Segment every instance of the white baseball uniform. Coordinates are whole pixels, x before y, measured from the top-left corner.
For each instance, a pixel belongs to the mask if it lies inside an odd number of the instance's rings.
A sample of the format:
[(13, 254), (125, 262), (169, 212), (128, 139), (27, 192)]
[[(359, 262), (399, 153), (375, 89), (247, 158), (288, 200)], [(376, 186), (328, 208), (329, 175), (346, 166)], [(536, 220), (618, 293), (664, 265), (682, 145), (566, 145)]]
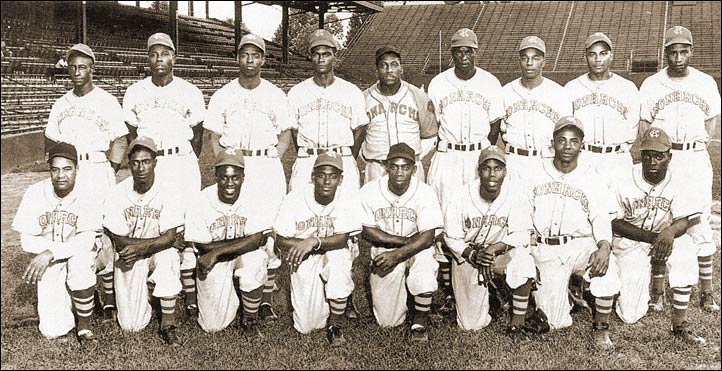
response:
[[(655, 186), (645, 181), (641, 164), (637, 164), (615, 187), (618, 206), (617, 218), (628, 222), (639, 228), (658, 233), (680, 218), (691, 217), (700, 214), (695, 201), (689, 192), (683, 179), (679, 179), (669, 172), (664, 180)], [(648, 312), (651, 263), (649, 252), (652, 244), (615, 236), (613, 242), (613, 250), (616, 257), (622, 284), (619, 297), (616, 304), (616, 312), (625, 323), (635, 323)], [(685, 234), (674, 240), (671, 254), (666, 262), (669, 273), (669, 287), (684, 287), (696, 284), (698, 280), (697, 257), (698, 247), (694, 244), (689, 235)]]
[[(305, 334), (317, 329), (325, 328), (330, 311), (327, 300), (346, 299), (354, 289), (351, 270), (354, 257), (350, 247), (317, 254), (311, 254), (297, 267), (297, 271), (291, 274), (291, 301), (293, 308), (294, 328), (301, 333)], [(274, 231), (281, 237), (305, 239), (314, 236), (322, 238), (344, 233), (354, 234), (361, 230), (360, 216), (361, 209), (355, 192), (346, 192), (339, 187), (333, 201), (325, 206), (316, 202), (313, 185), (304, 185), (291, 191), (284, 199), (274, 223)]]
[[(440, 229), (443, 225), (443, 217), (437, 196), (430, 186), (412, 177), (409, 187), (403, 195), (399, 196), (392, 193), (388, 187), (388, 175), (361, 187), (361, 202), (363, 207), (362, 226), (376, 228), (390, 234), (403, 237), (410, 237), (418, 233)], [(424, 293), (436, 291), (438, 287), (436, 277), (439, 263), (434, 259), (434, 248), (429, 246), (404, 262), (400, 263), (390, 272), (383, 276), (373, 271), (369, 279), (372, 297), (374, 314), (381, 327), (398, 326), (404, 322), (407, 310), (406, 304), (407, 290), (414, 296)], [(390, 249), (371, 246), (371, 259)], [(410, 269), (407, 277), (406, 268)]]
[(584, 272), (584, 279), (590, 282), (591, 293), (596, 297), (604, 297), (613, 296), (619, 292), (621, 284), (614, 255), (610, 254), (608, 270), (604, 276), (589, 279), (588, 260), (597, 249), (597, 242), (604, 240), (612, 242), (611, 222), (613, 211), (612, 199), (602, 179), (590, 166), (580, 166), (566, 174), (557, 170), (550, 159), (544, 159), (536, 169), (529, 169), (529, 199), (531, 203), (534, 229), (538, 238), (536, 246), (532, 246), (531, 251), (540, 274), (541, 286), (534, 292), (536, 305), (546, 314), (552, 328), (563, 328), (572, 325), (567, 288), (571, 274), (575, 272)]
[(318, 85), (310, 78), (303, 81), (292, 88), (288, 94), (291, 127), (297, 131), (298, 156), (293, 167), (290, 183), (290, 189), (294, 189), (311, 182), (312, 169), (319, 150), (334, 149), (343, 156), (344, 180), (340, 186), (344, 189), (358, 190), (360, 186), (360, 178), (356, 161), (351, 152), (351, 148), (354, 144), (353, 130), (368, 123), (368, 119), (366, 115), (364, 96), (360, 89), (353, 84), (336, 76), (332, 84), (324, 88)]
[(433, 104), (439, 126), (439, 140), (429, 171), (427, 183), (432, 186), (439, 197), (441, 204), (445, 204), (455, 193), (460, 192), (464, 184), (478, 178), (477, 167), (479, 152), (490, 145), (488, 138), (490, 130), (490, 124), (503, 116), (503, 109), (501, 97), (501, 85), (495, 76), (477, 67), (474, 76), (468, 80), (458, 79), (453, 68), (449, 69), (434, 77), (429, 84), (428, 94)]
[(689, 75), (681, 79), (671, 79), (667, 74), (666, 68), (647, 78), (640, 88), (641, 100), (641, 119), (650, 122), (651, 126), (663, 129), (669, 136), (673, 144), (673, 156), (668, 168), (676, 178), (683, 179), (688, 183), (689, 192), (700, 197), (702, 204), (702, 213), (701, 222), (687, 231), (700, 247), (699, 256), (711, 256), (716, 250), (713, 235), (709, 222), (712, 197), (712, 188), (713, 174), (710, 159), (706, 147), (710, 137), (705, 129), (704, 121), (720, 115), (721, 105), (716, 83), (712, 77), (692, 67), (688, 67)]
[[(174, 297), (181, 291), (180, 274), (180, 258), (178, 250), (170, 246), (169, 248), (139, 260), (129, 267), (120, 259), (116, 259), (114, 276), (118, 321), (122, 329), (132, 331), (140, 331), (148, 325), (151, 319), (151, 306), (149, 301), (148, 282), (155, 284), (152, 296), (159, 298)], [(103, 223), (104, 227), (115, 235), (138, 239), (156, 238), (167, 231), (183, 224), (184, 212), (181, 200), (177, 199), (173, 193), (162, 187), (165, 185), (157, 181), (145, 194), (138, 194), (133, 188), (133, 178), (129, 177), (117, 185), (106, 202)]]
[(365, 184), (375, 180), (387, 174), (384, 164), (390, 147), (398, 143), (406, 143), (415, 150), (417, 170), (414, 175), (423, 181), (425, 180), (424, 172), (420, 157), (422, 153), (421, 140), (436, 137), (438, 130), (433, 111), (433, 107), (427, 95), (420, 89), (402, 80), (398, 93), (391, 96), (387, 96), (381, 93), (376, 83), (364, 91), (366, 107), (366, 113), (370, 122), (366, 130), (366, 137), (363, 149), (363, 156), (366, 162)]
[(480, 185), (478, 180), (468, 184), (464, 190), (444, 208), (445, 239), (456, 260), (452, 265), (452, 280), (457, 306), (457, 323), (462, 330), (479, 330), (490, 324), (488, 288), (478, 283), (479, 271), (461, 256), (470, 243), (485, 246), (500, 242), (515, 247), (495, 260), (494, 269), (506, 274), (506, 281), (510, 288), (515, 289), (526, 283), (529, 279), (537, 277), (534, 262), (528, 247), (530, 241), (531, 223), (531, 211), (522, 191), (505, 182), (495, 200), (491, 203), (481, 198), (479, 193)]
[[(278, 142), (277, 135), (290, 128), (287, 98), (282, 90), (263, 78), (258, 86), (250, 90), (242, 87), (236, 78), (213, 94), (209, 103), (207, 115), (203, 127), (220, 135), (219, 144), (226, 148), (242, 149), (244, 157), (245, 169), (244, 189), (249, 188), (256, 194), (261, 195), (267, 201), (267, 207), (274, 216), (286, 192), (286, 178), (276, 146)], [(269, 255), (269, 268), (279, 268), (281, 263), (273, 250), (273, 239), (269, 239), (265, 249)]]
[[(186, 212), (185, 233), (185, 240), (203, 244), (245, 237), (271, 229), (276, 210), (267, 209), (259, 204), (259, 195), (256, 191), (245, 187), (245, 182), (237, 201), (233, 205), (219, 201), (217, 184), (206, 187), (201, 193), (199, 197)], [(238, 277), (241, 291), (249, 292), (263, 285), (267, 278), (267, 268), (268, 256), (264, 249), (258, 249), (242, 255), (230, 261), (218, 261), (206, 276), (197, 275), (198, 306), (199, 312), (198, 322), (202, 329), (208, 332), (215, 332), (226, 328), (235, 318), (240, 302), (234, 288), (233, 277)]]
[(88, 198), (80, 198), (83, 194), (74, 190), (61, 199), (56, 196), (50, 179), (45, 179), (30, 186), (25, 192), (11, 227), (21, 235), (21, 246), (24, 251), (36, 254), (49, 250), (53, 253), (53, 260), (37, 283), (39, 330), (47, 338), (63, 336), (75, 327), (75, 320), (72, 309), (72, 301), (68, 290), (84, 290), (92, 287), (96, 284), (95, 269), (96, 252), (94, 246), (94, 241), (101, 228), (101, 214), (98, 207)]
[(502, 126), (503, 138), (506, 143), (506, 151), (507, 169), (509, 178), (515, 180), (526, 178), (529, 170), (540, 166), (540, 159), (544, 157), (553, 157), (553, 149), (551, 143), (555, 124), (562, 117), (572, 115), (572, 106), (571, 101), (563, 87), (550, 79), (544, 78), (540, 85), (532, 89), (528, 89), (521, 84), (521, 77), (505, 85), (503, 89), (504, 122)]
[(587, 163), (594, 167), (599, 174), (608, 179), (610, 185), (630, 172), (632, 165), (632, 158), (628, 151), (638, 133), (639, 111), (640, 103), (638, 90), (634, 83), (616, 74), (612, 73), (608, 80), (596, 81), (591, 80), (587, 74), (582, 75), (566, 84), (565, 89), (572, 102), (573, 115), (583, 123), (585, 135), (583, 149), (579, 159), (583, 163)]

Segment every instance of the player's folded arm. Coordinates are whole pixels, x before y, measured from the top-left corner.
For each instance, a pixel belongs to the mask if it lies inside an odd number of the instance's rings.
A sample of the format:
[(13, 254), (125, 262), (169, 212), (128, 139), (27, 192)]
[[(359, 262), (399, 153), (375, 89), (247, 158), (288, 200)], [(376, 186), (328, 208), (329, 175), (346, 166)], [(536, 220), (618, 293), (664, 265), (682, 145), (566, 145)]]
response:
[(172, 243), (175, 241), (176, 233), (176, 228), (171, 228), (163, 232), (160, 236), (152, 238), (133, 238), (116, 234), (114, 233), (106, 227), (104, 229), (106, 233), (112, 240), (116, 251), (122, 251), (127, 245), (145, 245), (146, 247), (143, 256), (149, 256), (172, 247)]
[(375, 226), (363, 225), (362, 234), (363, 238), (370, 242), (373, 246), (392, 249), (400, 248), (407, 244), (410, 238), (393, 235), (383, 231)]
[(652, 244), (657, 237), (658, 233), (640, 228), (625, 220), (620, 218), (613, 220), (611, 224), (613, 232), (617, 235), (624, 238), (636, 241), (644, 242)]
[(436, 228), (435, 228), (424, 231), (421, 231), (414, 235), (408, 240), (406, 244), (397, 250), (401, 256), (404, 261), (412, 257), (418, 253), (428, 248), (433, 244), (435, 237), (436, 232)]
[(232, 260), (241, 255), (257, 250), (265, 239), (263, 230), (250, 235), (228, 240), (216, 241), (208, 243), (196, 243), (195, 245), (198, 250), (200, 255), (204, 255), (210, 252), (216, 254), (220, 261)]

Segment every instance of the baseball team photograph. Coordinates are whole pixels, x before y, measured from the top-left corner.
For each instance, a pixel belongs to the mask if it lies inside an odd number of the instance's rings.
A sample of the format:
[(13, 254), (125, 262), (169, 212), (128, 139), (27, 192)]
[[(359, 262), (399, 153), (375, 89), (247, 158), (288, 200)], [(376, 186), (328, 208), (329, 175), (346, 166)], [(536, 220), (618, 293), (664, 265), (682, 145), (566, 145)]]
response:
[(720, 369), (720, 145), (721, 3), (708, 1), (287, 1), (2, 1), (2, 128), (1, 367), (12, 369)]

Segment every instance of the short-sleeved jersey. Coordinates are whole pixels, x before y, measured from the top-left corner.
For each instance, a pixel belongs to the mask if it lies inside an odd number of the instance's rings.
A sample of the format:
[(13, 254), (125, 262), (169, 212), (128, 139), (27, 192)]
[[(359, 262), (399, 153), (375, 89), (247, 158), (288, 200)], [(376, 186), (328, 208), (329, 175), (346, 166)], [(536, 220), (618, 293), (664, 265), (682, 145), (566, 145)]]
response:
[(222, 147), (253, 150), (264, 149), (277, 144), (277, 137), (281, 132), (290, 128), (287, 99), (285, 94), (282, 90), (263, 78), (258, 86), (250, 90), (241, 86), (238, 79), (234, 79), (213, 94), (209, 102), (207, 115), (203, 124), (204, 128), (220, 135), (220, 143)]
[(54, 242), (66, 242), (77, 234), (90, 231), (98, 231), (102, 229), (101, 219), (102, 215), (97, 206), (79, 197), (77, 193), (72, 191), (62, 199), (55, 194), (50, 178), (30, 185), (24, 194), (11, 227), (19, 233), (34, 236), (39, 236)]
[(271, 229), (276, 210), (266, 210), (257, 201), (252, 199), (243, 188), (236, 202), (232, 204), (227, 204), (219, 201), (217, 183), (204, 189), (199, 195), (198, 199), (192, 202), (185, 215), (185, 240), (205, 244), (218, 241), (235, 239), (248, 236), (256, 233), (266, 231)]
[(632, 143), (637, 136), (640, 104), (639, 92), (634, 83), (616, 74), (612, 73), (609, 80), (592, 81), (586, 73), (567, 83), (565, 89), (572, 102), (573, 115), (583, 123), (585, 132), (584, 141), (589, 144), (598, 145), (609, 145), (625, 143)]
[(401, 196), (394, 195), (388, 188), (388, 175), (379, 179), (364, 185), (361, 189), (361, 201), (363, 208), (362, 222), (363, 226), (377, 228), (387, 233), (397, 236), (408, 237), (421, 232), (443, 228), (443, 216), (437, 196), (430, 186), (413, 177), (407, 191)]
[(557, 170), (553, 164), (552, 159), (545, 159), (540, 168), (532, 169), (529, 180), (528, 194), (532, 209), (533, 224), (537, 234), (547, 237), (563, 236), (582, 237), (594, 237), (597, 242), (604, 240), (611, 242), (611, 222), (614, 212), (612, 204), (613, 200), (609, 190), (604, 185), (604, 180), (589, 166), (579, 166), (570, 172), (565, 174)]
[(547, 156), (552, 153), (550, 148), (554, 126), (561, 117), (572, 115), (572, 108), (571, 101), (562, 86), (545, 77), (540, 85), (532, 89), (528, 89), (521, 85), (521, 77), (507, 84), (503, 88), (503, 104), (505, 111), (504, 118), (506, 130), (505, 139), (511, 145), (517, 148), (542, 150), (542, 154)]
[(99, 87), (95, 87), (92, 91), (81, 97), (74, 94), (72, 90), (67, 92), (54, 103), (51, 110), (45, 132), (46, 137), (56, 142), (65, 142), (74, 145), (79, 153), (84, 153), (108, 150), (112, 141), (127, 134), (128, 130), (125, 124), (125, 117), (120, 105), (115, 97)]
[(336, 76), (332, 84), (324, 88), (318, 85), (310, 78), (303, 81), (292, 88), (288, 94), (291, 127), (298, 131), (297, 142), (299, 147), (324, 148), (331, 148), (345, 146), (354, 146), (353, 130), (368, 123), (365, 108), (365, 102), (363, 94), (360, 89), (353, 84)]
[(476, 72), (472, 78), (468, 80), (459, 79), (456, 75), (453, 68), (448, 69), (433, 78), (429, 84), (428, 93), (429, 97), (433, 103), (437, 119), (440, 124), (439, 133), (439, 139), (452, 143), (477, 143), (487, 141), (490, 130), (490, 124), (503, 116), (503, 108), (501, 98), (501, 84), (496, 77), (480, 68), (476, 67)]
[(685, 143), (697, 141), (708, 142), (709, 136), (705, 128), (704, 122), (720, 114), (720, 94), (712, 77), (692, 67), (688, 67), (689, 75), (681, 79), (672, 79), (667, 74), (667, 67), (644, 80), (640, 89), (641, 99), (641, 119), (650, 122), (652, 126), (663, 129), (670, 137), (672, 142)]
[[(529, 203), (524, 200), (523, 191), (506, 182), (502, 186), (499, 194), (495, 200), (491, 202), (484, 200), (479, 193), (480, 181), (477, 179), (464, 187), (464, 191), (459, 194), (444, 208), (444, 226), (447, 237), (469, 243), (488, 245), (500, 242), (517, 247), (522, 247), (528, 245), (532, 224)], [(464, 251), (457, 251), (459, 255)]]
[(420, 89), (402, 80), (399, 91), (392, 96), (385, 96), (379, 91), (378, 82), (363, 92), (365, 97), (366, 113), (370, 122), (366, 132), (366, 137), (363, 156), (368, 159), (385, 160), (390, 147), (398, 143), (405, 143), (415, 150), (416, 155), (421, 155), (421, 139), (436, 137), (438, 129), (429, 97)]
[(313, 236), (321, 238), (328, 237), (338, 234), (361, 232), (360, 216), (361, 209), (357, 198), (347, 194), (339, 188), (333, 201), (327, 205), (321, 205), (315, 199), (313, 185), (308, 185), (293, 190), (285, 197), (280, 207), (273, 226), (274, 231), (279, 235), (288, 238), (298, 238), (303, 239)]
[(123, 106), (128, 124), (137, 127), (138, 136), (148, 137), (154, 140), (159, 149), (184, 146), (194, 137), (192, 127), (203, 121), (206, 114), (204, 97), (200, 89), (194, 85), (174, 75), (170, 84), (162, 87), (154, 85), (150, 76), (135, 83), (128, 87), (123, 99)]
[(622, 219), (641, 229), (658, 232), (671, 225), (674, 220), (699, 214), (700, 210), (696, 206), (698, 202), (685, 186), (668, 171), (664, 180), (658, 184), (652, 185), (643, 178), (642, 164), (636, 164), (629, 176), (615, 184), (618, 209), (617, 218)]
[(103, 226), (116, 235), (134, 238), (156, 238), (168, 230), (184, 224), (184, 213), (182, 201), (172, 197), (173, 193), (163, 190), (161, 185), (156, 181), (152, 187), (145, 194), (138, 194), (133, 188), (133, 178), (130, 177), (116, 185), (106, 202), (103, 221)]

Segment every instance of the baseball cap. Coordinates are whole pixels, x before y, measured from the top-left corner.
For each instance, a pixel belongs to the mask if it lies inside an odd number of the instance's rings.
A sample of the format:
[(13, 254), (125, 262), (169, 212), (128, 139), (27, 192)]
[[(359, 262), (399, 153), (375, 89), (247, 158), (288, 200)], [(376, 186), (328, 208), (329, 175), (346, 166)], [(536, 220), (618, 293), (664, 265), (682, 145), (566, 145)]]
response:
[(343, 167), (342, 156), (337, 153), (332, 151), (328, 151), (319, 155), (316, 159), (313, 167), (314, 169), (321, 166), (331, 166), (343, 172)]
[(642, 139), (639, 147), (640, 151), (647, 150), (651, 150), (661, 152), (666, 152), (672, 148), (672, 144), (671, 140), (665, 131), (659, 128), (655, 127), (650, 127), (644, 135)]
[(401, 58), (401, 54), (399, 50), (399, 49), (394, 46), (390, 45), (384, 45), (376, 50), (375, 56), (376, 64), (384, 54), (391, 53), (395, 54), (397, 57)]
[(324, 29), (318, 29), (311, 34), (310, 33), (309, 40), (309, 51), (313, 49), (314, 47), (319, 46), (326, 46), (336, 48), (338, 49), (338, 44), (332, 34)]
[(564, 128), (568, 126), (572, 126), (576, 128), (580, 131), (583, 136), (584, 134), (584, 128), (582, 122), (577, 118), (573, 116), (565, 116), (558, 120), (555, 125), (553, 133), (555, 133)]
[(78, 157), (76, 148), (72, 145), (64, 142), (60, 142), (55, 144), (49, 149), (48, 158), (49, 163), (54, 157), (62, 157), (76, 162), (78, 161)]
[(77, 52), (84, 55), (90, 57), (95, 63), (96, 59), (95, 56), (91, 48), (87, 45), (81, 43), (73, 45), (66, 54), (66, 60), (69, 59), (70, 54), (74, 52)]
[(481, 151), (479, 158), (479, 165), (490, 159), (495, 159), (505, 164), (506, 164), (506, 160), (504, 151), (499, 148), (499, 147), (495, 145), (491, 145)]
[(665, 39), (664, 46), (665, 48), (675, 43), (693, 45), (693, 40), (691, 32), (686, 28), (682, 26), (674, 26), (666, 31), (665, 35)]
[(478, 48), (478, 42), (476, 34), (471, 30), (467, 28), (462, 28), (455, 33), (452, 37), (451, 42), (451, 48), (458, 47), (466, 46), (467, 47)]
[(215, 166), (216, 168), (223, 165), (229, 165), (238, 167), (245, 168), (244, 158), (241, 149), (235, 149), (229, 148), (225, 150), (220, 152), (219, 152), (215, 159)]
[(593, 44), (599, 42), (603, 42), (607, 44), (610, 50), (613, 48), (613, 44), (608, 36), (601, 32), (597, 32), (592, 34), (586, 39), (585, 45), (585, 49), (586, 49), (590, 48)]
[(242, 37), (242, 38), (238, 46), (238, 50), (240, 50), (244, 45), (249, 44), (253, 45), (259, 48), (265, 54), (266, 51), (265, 46), (265, 41), (260, 36), (253, 34), (249, 33)]
[(157, 153), (157, 147), (155, 143), (151, 138), (147, 137), (137, 137), (129, 144), (128, 151), (129, 154), (132, 153), (135, 147), (143, 147), (149, 150), (153, 153)]
[(396, 158), (403, 158), (415, 163), (416, 159), (415, 158), (415, 151), (407, 144), (402, 142), (394, 145), (390, 147), (387, 157), (389, 161)]
[(538, 50), (545, 54), (546, 54), (546, 50), (545, 43), (542, 39), (536, 36), (527, 36), (521, 41), (518, 52), (524, 50), (528, 48), (533, 48)]
[(147, 48), (150, 49), (154, 45), (162, 45), (166, 46), (170, 48), (175, 52), (176, 49), (170, 36), (164, 33), (155, 33), (149, 37), (147, 44)]

